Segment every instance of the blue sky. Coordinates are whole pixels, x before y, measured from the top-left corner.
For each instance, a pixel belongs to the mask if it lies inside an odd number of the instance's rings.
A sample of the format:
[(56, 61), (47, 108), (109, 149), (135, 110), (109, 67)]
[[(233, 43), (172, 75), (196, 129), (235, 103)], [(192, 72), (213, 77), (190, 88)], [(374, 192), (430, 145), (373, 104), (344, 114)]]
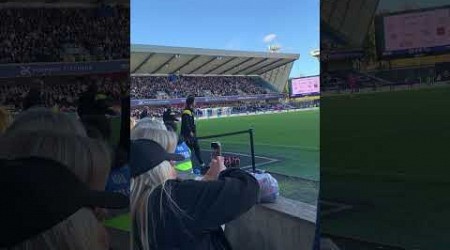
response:
[(320, 74), (320, 63), (309, 55), (310, 51), (319, 47), (319, 0), (185, 0), (131, 0), (131, 43), (158, 45), (221, 49), (257, 51), (267, 51), (267, 44), (263, 41), (267, 35), (274, 34), (276, 38), (272, 42), (280, 45), (282, 53), (300, 53), (300, 58), (295, 64), (291, 73), (291, 77), (314, 75)]

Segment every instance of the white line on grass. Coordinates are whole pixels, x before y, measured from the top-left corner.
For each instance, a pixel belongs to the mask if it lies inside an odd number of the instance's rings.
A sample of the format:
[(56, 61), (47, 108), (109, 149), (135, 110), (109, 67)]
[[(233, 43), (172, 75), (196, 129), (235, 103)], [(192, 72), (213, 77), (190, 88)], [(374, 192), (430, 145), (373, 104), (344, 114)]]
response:
[[(271, 164), (276, 162), (280, 162), (280, 160), (272, 158), (261, 156), (259, 156), (255, 155), (255, 158), (259, 158), (267, 160), (266, 162), (259, 163), (255, 164), (255, 167), (259, 167)], [(251, 158), (251, 155), (247, 154), (232, 152), (226, 151), (228, 152), (222, 152), (226, 154), (231, 154), (248, 157)], [(239, 168), (246, 169), (252, 168), (252, 165), (247, 165)], [(208, 152), (213, 152), (210, 150), (202, 150)]]
[[(255, 146), (267, 146), (276, 147), (289, 148), (303, 150), (314, 151), (318, 151), (321, 150), (317, 147), (305, 147), (301, 146), (285, 145), (276, 144), (266, 143), (254, 143)], [(227, 143), (241, 145), (249, 145), (250, 143), (241, 142), (237, 141), (224, 141), (224, 143)], [(209, 142), (213, 142), (213, 140), (203, 140)]]
[(321, 201), (319, 202), (325, 205), (334, 206), (337, 208), (328, 209), (322, 212), (321, 211), (321, 215), (328, 215), (333, 213), (337, 213), (345, 210), (349, 210), (353, 208), (353, 206), (347, 204), (335, 202), (325, 201)]

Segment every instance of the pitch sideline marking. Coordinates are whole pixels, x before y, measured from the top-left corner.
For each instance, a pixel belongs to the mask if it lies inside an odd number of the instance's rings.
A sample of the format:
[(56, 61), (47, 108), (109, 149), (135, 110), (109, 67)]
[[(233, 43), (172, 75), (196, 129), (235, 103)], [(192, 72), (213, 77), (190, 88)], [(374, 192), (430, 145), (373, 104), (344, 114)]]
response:
[(325, 205), (333, 206), (337, 207), (335, 208), (329, 209), (323, 212), (320, 212), (321, 215), (327, 215), (340, 212), (347, 210), (349, 210), (353, 208), (353, 206), (351, 205), (346, 204), (342, 203), (327, 201), (322, 201), (324, 200), (320, 201), (319, 202)]
[[(254, 145), (268, 146), (277, 147), (291, 148), (296, 149), (314, 151), (318, 151), (321, 149), (317, 147), (307, 147), (288, 145), (271, 144), (267, 143), (254, 143)], [(248, 143), (241, 142), (237, 141), (225, 141), (225, 143), (235, 144), (242, 145), (247, 145)], [(206, 141), (211, 142), (214, 140), (203, 140)]]
[[(281, 162), (281, 160), (276, 159), (268, 157), (263, 156), (259, 156), (255, 155), (255, 159), (256, 157), (267, 160), (266, 162), (259, 163), (255, 164), (255, 167), (259, 167), (274, 163), (279, 162)], [(248, 157), (251, 158), (251, 155), (247, 154), (233, 152), (225, 151), (227, 152), (222, 152), (226, 154), (231, 154)], [(243, 169), (247, 169), (252, 168), (252, 165), (247, 165), (239, 168)], [(208, 152), (212, 152), (212, 150), (202, 150)]]

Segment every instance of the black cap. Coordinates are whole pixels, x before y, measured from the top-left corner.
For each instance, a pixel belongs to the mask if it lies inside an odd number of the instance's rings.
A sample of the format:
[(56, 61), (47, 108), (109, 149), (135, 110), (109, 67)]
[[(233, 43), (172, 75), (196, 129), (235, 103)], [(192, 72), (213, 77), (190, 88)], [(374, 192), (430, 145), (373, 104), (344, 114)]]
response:
[(191, 105), (194, 103), (195, 99), (196, 98), (192, 95), (191, 95), (187, 97), (186, 100), (186, 105), (190, 106)]
[(83, 207), (124, 208), (129, 206), (129, 199), (122, 194), (91, 190), (65, 166), (53, 160), (32, 157), (28, 158), (10, 160), (0, 159), (0, 165), (2, 169), (0, 177), (0, 195), (4, 202), (0, 207), (0, 221), (5, 229), (0, 235), (0, 248), (10, 247), (16, 245), (49, 229), (66, 219)]
[(170, 112), (170, 114), (169, 112), (165, 118), (164, 116), (164, 121), (171, 122), (178, 121), (180, 120), (176, 117), (176, 113), (174, 112)]
[(172, 154), (168, 153), (163, 147), (156, 142), (151, 140), (143, 139), (137, 140), (131, 140), (130, 157), (130, 164), (131, 176), (134, 177), (138, 176), (152, 169), (157, 166), (164, 161), (179, 161), (184, 160), (184, 156), (177, 154)]

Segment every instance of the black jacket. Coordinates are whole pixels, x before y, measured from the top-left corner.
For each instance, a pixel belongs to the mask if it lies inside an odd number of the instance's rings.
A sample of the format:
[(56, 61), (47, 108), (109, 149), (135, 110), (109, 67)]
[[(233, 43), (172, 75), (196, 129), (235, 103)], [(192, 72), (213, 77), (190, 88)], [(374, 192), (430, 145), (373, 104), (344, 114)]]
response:
[[(183, 181), (175, 180), (166, 182), (166, 186), (170, 191), (174, 201), (186, 213), (175, 212), (168, 209), (168, 200), (165, 194), (161, 195), (162, 190), (161, 186), (154, 190), (151, 195), (149, 201), (149, 219), (147, 223), (151, 223), (152, 219), (157, 223), (155, 229), (149, 224), (149, 237), (153, 233), (152, 228), (156, 234), (156, 245), (150, 245), (151, 249), (178, 250), (230, 250), (231, 247), (225, 236), (224, 232), (220, 226), (235, 219), (247, 211), (256, 204), (259, 190), (259, 186), (257, 181), (253, 176), (246, 172), (239, 169), (229, 169), (222, 172), (219, 177), (218, 181), (199, 181), (187, 180)], [(164, 225), (160, 215), (160, 208), (161, 196), (163, 200), (163, 211)]]
[(78, 114), (81, 118), (82, 117), (86, 115), (115, 115), (115, 113), (111, 108), (112, 105), (109, 96), (104, 99), (97, 99), (97, 98), (100, 93), (88, 92), (83, 92), (79, 98), (78, 103)]
[(182, 117), (182, 122), (181, 129), (180, 134), (181, 132), (182, 137), (186, 138), (190, 138), (191, 137), (190, 133), (193, 132), (195, 137), (196, 135), (196, 127), (194, 113), (194, 111), (195, 110), (186, 108), (186, 109), (183, 110)]

